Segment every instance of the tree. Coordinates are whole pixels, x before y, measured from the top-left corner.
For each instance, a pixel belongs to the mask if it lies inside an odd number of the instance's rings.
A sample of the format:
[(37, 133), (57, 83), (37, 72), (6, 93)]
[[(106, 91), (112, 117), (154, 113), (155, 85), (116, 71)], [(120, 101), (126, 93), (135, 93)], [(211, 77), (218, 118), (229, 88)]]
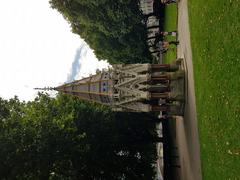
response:
[(154, 124), (148, 122), (148, 118), (141, 114), (114, 113), (106, 107), (80, 101), (77, 98), (60, 94), (55, 98), (51, 98), (45, 94), (40, 94), (33, 102), (21, 102), (16, 98), (12, 99), (8, 101), (0, 99), (1, 110), (0, 129), (0, 178), (3, 179), (99, 179), (151, 179), (154, 175), (152, 165), (155, 160), (154, 130)]
[(148, 50), (147, 44), (146, 42), (147, 30), (143, 22), (144, 17), (139, 9), (138, 4), (140, 2), (134, 0), (120, 1), (92, 0), (91, 2), (82, 0), (74, 0), (70, 1), (66, 0), (50, 0), (51, 8), (57, 9), (71, 25), (73, 32), (79, 34), (89, 45), (95, 52), (96, 56), (100, 59), (107, 59), (111, 63), (126, 63), (147, 62), (151, 62), (151, 56)]

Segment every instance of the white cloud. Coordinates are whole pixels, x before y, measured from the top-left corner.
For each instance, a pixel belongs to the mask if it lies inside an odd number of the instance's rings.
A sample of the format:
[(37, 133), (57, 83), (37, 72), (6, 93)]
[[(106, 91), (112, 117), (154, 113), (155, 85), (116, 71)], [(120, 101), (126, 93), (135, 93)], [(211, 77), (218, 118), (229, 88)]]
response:
[[(48, 0), (35, 1), (31, 0), (27, 0), (21, 1), (14, 0), (10, 1), (2, 1), (0, 8), (0, 83), (0, 97), (9, 98), (18, 95), (22, 99), (28, 100), (33, 98), (35, 96), (36, 92), (31, 89), (34, 87), (55, 86), (64, 82), (68, 74), (77, 49), (84, 41), (78, 36), (72, 33), (71, 33), (69, 25), (57, 11), (50, 8)], [(107, 66), (107, 62), (98, 62), (93, 53), (89, 53), (81, 62), (82, 63), (80, 76), (86, 76), (89, 72), (91, 73), (95, 72), (95, 69)]]

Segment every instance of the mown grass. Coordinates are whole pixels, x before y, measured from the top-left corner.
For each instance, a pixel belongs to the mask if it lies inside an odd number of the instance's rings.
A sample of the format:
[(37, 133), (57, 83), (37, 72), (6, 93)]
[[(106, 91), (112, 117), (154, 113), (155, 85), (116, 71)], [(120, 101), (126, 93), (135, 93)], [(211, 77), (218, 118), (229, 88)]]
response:
[[(164, 31), (173, 31), (177, 30), (177, 8), (176, 4), (171, 4), (165, 7), (165, 16), (164, 27)], [(175, 59), (176, 59), (176, 47), (172, 45), (171, 44), (171, 48), (174, 48), (174, 51), (170, 50), (163, 56), (164, 60), (165, 63), (169, 63)], [(167, 36), (166, 39), (168, 41), (173, 41), (177, 39), (175, 37)]]
[(189, 0), (188, 4), (189, 8), (191, 39), (193, 54), (194, 73), (196, 94), (197, 110), (200, 139), (203, 179), (216, 179), (220, 180), (231, 179), (240, 179), (240, 0)]

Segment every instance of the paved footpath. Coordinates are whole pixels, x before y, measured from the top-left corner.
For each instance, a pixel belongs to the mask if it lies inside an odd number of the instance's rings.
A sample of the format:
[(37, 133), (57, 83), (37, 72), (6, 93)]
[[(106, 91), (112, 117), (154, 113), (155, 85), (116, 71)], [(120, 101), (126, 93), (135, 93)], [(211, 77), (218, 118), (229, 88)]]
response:
[(179, 150), (180, 164), (181, 165), (180, 172), (180, 180), (202, 180), (201, 169), (199, 141), (196, 112), (195, 95), (193, 73), (192, 58), (192, 54), (190, 40), (190, 36), (188, 19), (188, 15), (187, 0), (181, 0), (178, 4), (178, 38), (180, 42), (179, 46), (177, 51), (178, 57), (184, 57), (184, 64), (186, 71), (186, 83), (185, 87), (186, 95), (186, 99), (184, 119), (177, 119), (176, 124), (176, 139)]

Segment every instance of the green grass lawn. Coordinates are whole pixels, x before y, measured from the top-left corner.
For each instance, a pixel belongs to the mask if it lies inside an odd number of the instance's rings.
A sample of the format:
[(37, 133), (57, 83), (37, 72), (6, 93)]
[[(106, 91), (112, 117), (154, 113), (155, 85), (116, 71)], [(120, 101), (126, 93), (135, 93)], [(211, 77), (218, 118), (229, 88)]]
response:
[[(167, 6), (166, 5), (165, 12), (165, 16), (164, 31), (172, 31), (177, 30), (177, 8), (176, 4), (172, 4)], [(175, 46), (171, 45), (171, 49), (173, 47), (175, 50), (173, 51), (169, 51), (163, 56), (164, 60), (165, 63), (169, 63), (175, 59), (176, 59), (176, 48)], [(177, 39), (175, 37), (167, 36), (166, 40), (169, 41), (173, 41)]]
[(188, 0), (191, 36), (191, 42), (193, 53), (193, 58), (197, 107), (199, 131), (200, 135), (201, 156), (203, 175), (204, 179), (224, 180), (229, 179), (240, 179), (240, 0)]
[[(191, 35), (191, 42), (193, 53), (194, 74), (196, 94), (197, 110), (198, 122), (200, 138), (201, 156), (202, 163), (203, 179), (226, 180), (235, 180), (240, 179), (240, 0), (189, 0), (188, 4), (189, 8), (190, 27)], [(177, 17), (177, 9), (175, 5), (169, 5), (166, 9), (166, 13), (165, 30), (169, 31), (176, 29)], [(165, 62), (169, 62), (177, 55), (174, 53), (167, 53), (164, 60)]]

